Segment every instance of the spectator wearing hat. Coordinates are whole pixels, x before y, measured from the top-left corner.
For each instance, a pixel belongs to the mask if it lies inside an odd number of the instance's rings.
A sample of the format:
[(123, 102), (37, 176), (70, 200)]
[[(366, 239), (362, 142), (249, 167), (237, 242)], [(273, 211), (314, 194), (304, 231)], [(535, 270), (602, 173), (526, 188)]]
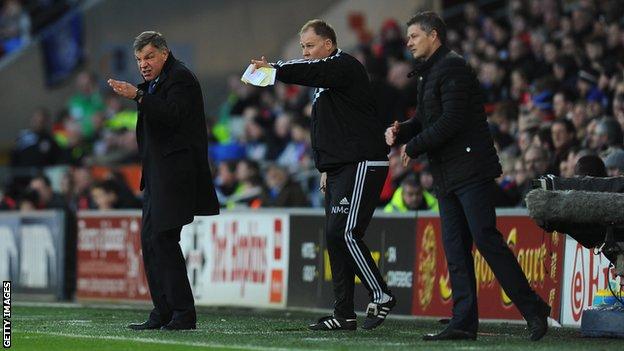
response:
[[(579, 96), (585, 99), (590, 103), (594, 103), (598, 104), (602, 107), (606, 107), (608, 100), (604, 93), (597, 87), (598, 81), (598, 74), (595, 70), (591, 69), (583, 69), (579, 73), (577, 84), (577, 91), (579, 92)], [(593, 114), (595, 116), (599, 115), (599, 111)]]
[(624, 176), (624, 150), (618, 149), (610, 153), (604, 160), (604, 164), (607, 170), (607, 175), (612, 177), (617, 176)]
[(596, 152), (604, 152), (611, 148), (615, 148), (618, 149), (622, 147), (624, 136), (621, 127), (614, 118), (604, 118), (597, 122), (595, 128), (594, 128), (589, 140), (589, 147)]

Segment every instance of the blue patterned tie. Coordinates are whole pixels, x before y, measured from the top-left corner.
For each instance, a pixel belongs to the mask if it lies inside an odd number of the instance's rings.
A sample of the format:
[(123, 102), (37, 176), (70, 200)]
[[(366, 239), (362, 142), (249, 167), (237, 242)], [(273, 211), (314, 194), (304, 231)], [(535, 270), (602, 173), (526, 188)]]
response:
[(154, 80), (152, 80), (149, 84), (148, 90), (148, 94), (152, 94), (154, 93), (157, 81), (156, 79)]

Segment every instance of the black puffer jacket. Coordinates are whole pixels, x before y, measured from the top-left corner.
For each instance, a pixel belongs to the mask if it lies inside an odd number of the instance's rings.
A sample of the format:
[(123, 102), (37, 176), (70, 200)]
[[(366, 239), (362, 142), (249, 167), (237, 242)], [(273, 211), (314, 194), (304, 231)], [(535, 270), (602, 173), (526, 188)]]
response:
[(442, 46), (426, 61), (418, 66), (415, 72), (418, 80), (417, 116), (402, 124), (398, 138), (399, 143), (407, 142), (406, 153), (413, 158), (423, 153), (427, 153), (431, 170), (438, 193), (441, 195), (468, 184), (498, 177), (502, 171), (493, 143), (492, 137), (488, 127), (483, 106), (483, 95), (477, 78), (474, 72), (460, 55)]

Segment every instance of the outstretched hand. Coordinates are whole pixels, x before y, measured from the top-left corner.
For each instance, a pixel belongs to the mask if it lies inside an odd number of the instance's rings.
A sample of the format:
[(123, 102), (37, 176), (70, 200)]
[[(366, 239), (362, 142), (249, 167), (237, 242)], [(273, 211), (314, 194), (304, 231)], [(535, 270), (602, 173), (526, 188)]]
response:
[(112, 79), (108, 79), (108, 83), (116, 94), (123, 97), (130, 99), (135, 99), (137, 92), (137, 87), (136, 87), (129, 83), (124, 81), (120, 81)]
[(267, 62), (267, 61), (265, 56), (262, 56), (260, 60), (252, 59), (251, 62), (254, 66), (254, 70), (257, 69), (264, 67), (269, 68), (273, 67)]

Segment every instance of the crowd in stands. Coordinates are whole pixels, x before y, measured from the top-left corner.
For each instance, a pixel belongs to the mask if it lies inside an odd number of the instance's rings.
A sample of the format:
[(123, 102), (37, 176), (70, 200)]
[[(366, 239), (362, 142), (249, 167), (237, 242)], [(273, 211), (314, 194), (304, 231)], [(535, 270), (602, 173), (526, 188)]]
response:
[[(465, 57), (479, 78), (484, 95), (486, 113), (504, 171), (498, 182), (497, 207), (520, 207), (533, 179), (547, 173), (571, 178), (576, 175), (607, 176), (624, 175), (624, 1), (599, 1), (513, 0), (508, 2), (504, 13), (488, 14), (472, 3), (464, 5), (462, 16), (448, 20), (448, 46)], [(97, 78), (85, 71), (76, 77), (76, 93), (54, 118), (42, 107), (32, 115), (31, 129), (20, 133), (10, 159), (14, 167), (41, 167), (60, 164), (72, 165), (63, 176), (59, 194), (51, 192), (49, 180), (39, 175), (26, 182), (6, 186), (1, 207), (26, 209), (65, 206), (74, 210), (140, 207), (139, 194), (126, 184), (128, 179), (114, 169), (117, 165), (138, 163), (135, 132), (136, 114), (134, 106), (99, 88)], [(219, 198), (223, 207), (322, 207), (322, 195), (318, 189), (318, 174), (311, 159), (310, 124), (313, 89), (279, 83), (263, 89), (243, 84), (236, 75), (227, 81), (229, 93), (217, 115), (207, 120), (210, 142), (209, 152)], [(379, 30), (369, 29), (364, 16), (355, 13), (347, 20), (359, 39), (357, 47), (343, 49), (357, 57), (367, 68), (377, 99), (377, 113), (386, 125), (415, 117), (416, 81), (407, 77), (414, 68), (414, 63), (405, 47), (405, 25), (388, 19)], [(435, 191), (425, 156), (403, 168), (397, 149), (390, 152), (390, 172), (381, 196), (380, 208), (388, 212), (402, 212), (410, 210), (437, 210)], [(94, 177), (89, 166), (108, 165), (113, 171), (106, 177)]]

